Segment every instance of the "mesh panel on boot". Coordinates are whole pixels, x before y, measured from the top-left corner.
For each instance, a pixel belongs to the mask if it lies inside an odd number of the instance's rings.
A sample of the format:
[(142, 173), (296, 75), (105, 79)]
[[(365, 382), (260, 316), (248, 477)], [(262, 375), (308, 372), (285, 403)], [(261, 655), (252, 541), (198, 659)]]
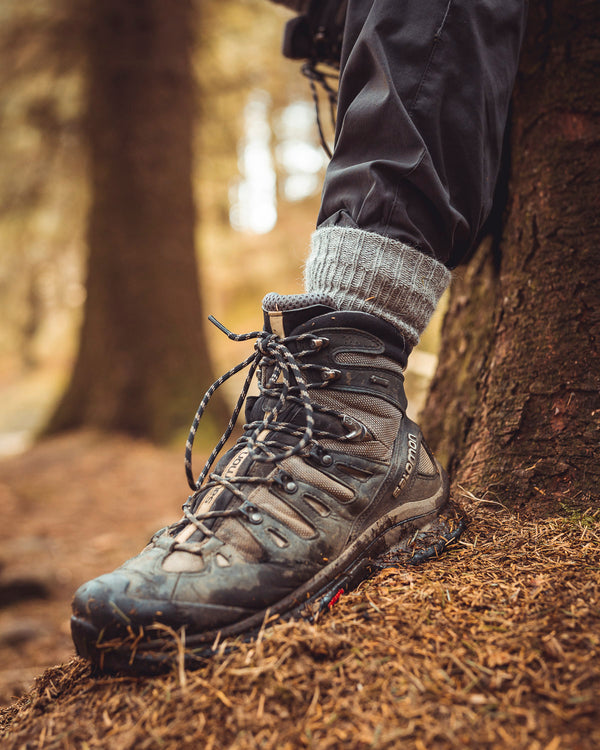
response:
[(389, 460), (393, 443), (397, 435), (399, 425), (402, 415), (400, 410), (385, 400), (368, 394), (358, 394), (324, 389), (310, 392), (312, 400), (327, 408), (334, 409), (356, 419), (367, 427), (373, 436), (374, 440), (359, 442), (342, 442), (330, 439), (326, 439), (319, 441), (324, 448), (332, 450), (342, 450), (348, 454), (380, 461)]
[(354, 492), (344, 485), (338, 482), (306, 463), (298, 456), (293, 456), (282, 461), (280, 465), (294, 478), (318, 488), (341, 501), (350, 501), (354, 496)]
[(404, 370), (400, 364), (394, 360), (381, 355), (374, 355), (365, 353), (347, 352), (337, 352), (334, 357), (335, 361), (341, 364), (353, 365), (367, 368), (378, 367), (384, 369), (390, 370), (398, 374), (402, 375)]
[(249, 500), (258, 506), (258, 507), (267, 511), (273, 516), (279, 520), (300, 537), (307, 538), (314, 536), (316, 530), (311, 525), (289, 506), (274, 495), (269, 490), (266, 486), (261, 486), (252, 493)]
[(437, 474), (437, 470), (432, 460), (425, 449), (423, 445), (421, 445), (418, 458), (418, 466), (417, 471), (421, 474), (427, 476), (432, 476)]

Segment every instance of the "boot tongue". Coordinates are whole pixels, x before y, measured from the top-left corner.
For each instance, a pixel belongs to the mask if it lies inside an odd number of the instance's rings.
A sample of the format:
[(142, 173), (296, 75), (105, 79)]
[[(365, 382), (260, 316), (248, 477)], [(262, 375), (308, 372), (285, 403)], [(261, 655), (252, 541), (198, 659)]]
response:
[(333, 312), (337, 309), (329, 296), (322, 294), (312, 294), (280, 295), (273, 292), (265, 296), (262, 303), (264, 315), (264, 325), (266, 330), (283, 338), (290, 335), (299, 326), (318, 316)]

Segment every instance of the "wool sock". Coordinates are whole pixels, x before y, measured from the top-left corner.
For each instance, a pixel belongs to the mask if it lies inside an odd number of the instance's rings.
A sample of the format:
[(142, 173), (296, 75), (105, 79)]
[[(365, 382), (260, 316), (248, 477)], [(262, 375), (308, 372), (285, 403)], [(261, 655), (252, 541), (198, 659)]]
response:
[(311, 251), (306, 263), (304, 277), (306, 293), (328, 296), (338, 309), (366, 312), (386, 320), (397, 328), (411, 349), (418, 342), (451, 278), (451, 272), (439, 261), (399, 241), (359, 229), (342, 227), (324, 227), (316, 230), (312, 236)]

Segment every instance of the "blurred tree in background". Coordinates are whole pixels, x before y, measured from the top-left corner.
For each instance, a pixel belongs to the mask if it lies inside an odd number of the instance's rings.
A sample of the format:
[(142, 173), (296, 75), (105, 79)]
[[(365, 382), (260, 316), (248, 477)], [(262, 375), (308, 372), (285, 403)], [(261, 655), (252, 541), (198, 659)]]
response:
[[(62, 0), (53, 1), (51, 12), (47, 4), (25, 0), (7, 0), (0, 5), (0, 210), (0, 352), (4, 363), (9, 352), (16, 352), (25, 366), (31, 368), (48, 356), (56, 342), (55, 331), (81, 302), (84, 288), (80, 285), (82, 229), (88, 199), (80, 139), (83, 82), (81, 34), (76, 19), (68, 13)], [(48, 314), (50, 309), (63, 311), (50, 321)], [(38, 340), (40, 333), (48, 343), (40, 350)]]
[[(157, 20), (163, 8), (145, 3), (77, 3), (70, 0), (6, 0), (0, 8), (0, 321), (0, 387), (5, 407), (0, 414), (0, 453), (22, 449), (57, 397), (67, 389), (66, 379), (76, 360), (71, 387), (51, 423), (52, 430), (83, 423), (128, 430), (157, 438), (188, 425), (210, 375), (201, 337), (208, 339), (219, 372), (245, 354), (205, 322), (195, 291), (199, 288), (206, 307), (233, 328), (254, 329), (260, 325), (260, 299), (267, 288), (297, 291), (301, 285), (299, 268), (318, 207), (318, 185), (312, 196), (289, 204), (270, 233), (235, 232), (230, 223), (230, 196), (245, 147), (244, 114), (248, 101), (264, 101), (276, 171), (283, 169), (275, 154), (283, 137), (280, 121), (288, 105), (310, 97), (296, 64), (281, 60), (280, 35), (287, 12), (263, 0), (216, 1), (195, 0), (170, 11), (168, 20)], [(184, 36), (176, 51), (165, 38), (159, 57), (154, 33), (175, 35), (175, 22)], [(154, 15), (158, 29), (132, 18), (133, 7)], [(100, 14), (114, 13), (116, 26), (102, 30)], [(201, 220), (194, 222), (191, 190), (202, 208)], [(89, 290), (84, 270), (90, 242)], [(188, 265), (176, 259), (187, 245)], [(176, 200), (178, 182), (187, 194)], [(150, 296), (152, 304), (138, 302), (141, 294)], [(161, 281), (164, 295), (151, 287)], [(199, 281), (194, 257), (202, 268)], [(77, 359), (80, 326), (82, 346)], [(169, 388), (176, 398), (169, 405)], [(288, 200), (279, 189), (278, 200)], [(179, 352), (169, 356), (167, 346)]]
[(91, 206), (88, 222), (88, 247), (87, 295), (78, 356), (69, 387), (49, 423), (48, 432), (83, 426), (120, 430), (158, 440), (169, 439), (192, 415), (199, 396), (214, 380), (203, 328), (194, 238), (196, 219), (192, 189), (194, 103), (196, 99), (191, 64), (191, 37), (195, 19), (190, 0), (169, 4), (156, 0), (89, 2), (84, 26), (89, 60), (86, 129), (90, 152)]

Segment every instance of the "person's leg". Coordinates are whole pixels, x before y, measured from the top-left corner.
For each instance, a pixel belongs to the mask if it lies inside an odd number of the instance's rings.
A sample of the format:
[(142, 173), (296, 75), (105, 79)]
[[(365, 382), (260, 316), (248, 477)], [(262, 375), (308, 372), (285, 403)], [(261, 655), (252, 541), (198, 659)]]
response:
[[(323, 197), (323, 207), (306, 273), (306, 294), (264, 297), (265, 330), (239, 338), (256, 340), (255, 353), (245, 364), (259, 368), (259, 398), (247, 398), (245, 434), (213, 467), (210, 459), (197, 481), (191, 470), (191, 445), (199, 419), (194, 421), (185, 463), (192, 492), (180, 521), (157, 533), (145, 550), (113, 573), (95, 579), (79, 589), (74, 598), (73, 636), (79, 653), (104, 666), (154, 670), (170, 655), (163, 627), (186, 630), (185, 645), (201, 657), (218, 638), (256, 631), (268, 617), (320, 612), (377, 568), (374, 560), (391, 549), (409, 550), (418, 533), (435, 528), (448, 500), (448, 479), (423, 440), (419, 427), (407, 417), (402, 373), (409, 353), (449, 278), (448, 265), (469, 245), (485, 212), (480, 171), (496, 168), (500, 125), (480, 133), (477, 146), (461, 142), (475, 128), (458, 117), (445, 86), (463, 86), (457, 101), (476, 98), (468, 111), (480, 124), (502, 119), (481, 94), (482, 76), (475, 66), (486, 64), (504, 79), (508, 62), (463, 54), (471, 24), (494, 24), (485, 14), (461, 19), (464, 1), (439, 5), (440, 18), (420, 10), (424, 0), (351, 2), (341, 79), (338, 135)], [(514, 72), (520, 31), (504, 24), (505, 11), (498, 6), (498, 35), (508, 34)], [(472, 195), (460, 172), (460, 159), (479, 157), (480, 168), (464, 167), (473, 179)], [(511, 82), (502, 85), (505, 112)]]
[(414, 345), (451, 277), (447, 270), (459, 264), (470, 250), (490, 210), (499, 166), (504, 131), (526, 17), (526, 0), (434, 0), (399, 3), (395, 0), (349, 0), (342, 56), (335, 148), (324, 183), (321, 209), (305, 276), (307, 291), (327, 293), (341, 308), (368, 311), (396, 325)]

